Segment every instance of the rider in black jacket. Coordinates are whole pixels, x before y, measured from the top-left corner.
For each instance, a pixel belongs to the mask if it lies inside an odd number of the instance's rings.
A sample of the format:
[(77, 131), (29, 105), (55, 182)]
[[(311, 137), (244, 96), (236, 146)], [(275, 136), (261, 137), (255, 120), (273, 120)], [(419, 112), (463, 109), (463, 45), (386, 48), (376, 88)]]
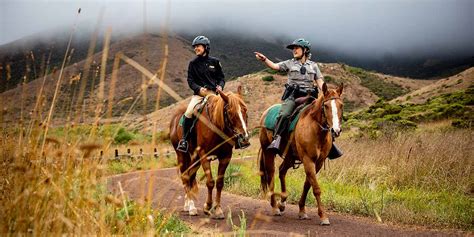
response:
[(210, 42), (208, 38), (204, 36), (198, 36), (191, 42), (197, 57), (190, 61), (188, 68), (188, 77), (187, 79), (189, 87), (195, 92), (189, 104), (185, 113), (185, 118), (183, 124), (183, 137), (178, 144), (177, 150), (183, 152), (187, 152), (188, 146), (187, 138), (190, 132), (193, 121), (193, 110), (196, 105), (201, 102), (206, 95), (223, 90), (225, 84), (223, 71), (220, 63), (218, 59), (209, 56), (210, 46)]

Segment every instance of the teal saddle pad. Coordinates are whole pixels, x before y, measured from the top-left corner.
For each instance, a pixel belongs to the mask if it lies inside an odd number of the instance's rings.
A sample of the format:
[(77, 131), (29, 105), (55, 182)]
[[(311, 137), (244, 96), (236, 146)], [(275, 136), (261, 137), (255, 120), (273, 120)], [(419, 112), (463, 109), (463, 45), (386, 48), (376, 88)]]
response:
[[(264, 124), (265, 128), (269, 130), (274, 131), (277, 121), (277, 119), (281, 109), (281, 104), (276, 104), (272, 106), (271, 106), (264, 120)], [(289, 133), (293, 132), (299, 119), (301, 112), (303, 112), (304, 111), (306, 107), (299, 111), (297, 115), (292, 118), (289, 128)]]
[[(196, 107), (198, 107), (197, 112), (197, 116), (199, 116), (201, 114), (204, 107), (207, 103), (207, 100), (203, 100), (203, 101), (197, 104)], [(180, 127), (182, 127), (184, 122), (185, 117), (184, 113), (180, 118), (179, 123), (178, 123)], [(194, 119), (197, 119), (195, 118), (197, 117), (193, 116)]]

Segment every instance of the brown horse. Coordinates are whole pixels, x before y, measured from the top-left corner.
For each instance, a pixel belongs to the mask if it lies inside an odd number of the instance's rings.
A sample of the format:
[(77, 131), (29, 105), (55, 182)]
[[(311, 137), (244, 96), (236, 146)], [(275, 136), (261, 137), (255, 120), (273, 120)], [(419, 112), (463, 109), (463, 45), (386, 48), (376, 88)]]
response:
[(322, 206), (320, 197), (321, 192), (316, 175), (321, 168), (330, 151), (332, 143), (333, 136), (339, 136), (341, 131), (341, 121), (343, 109), (343, 102), (340, 96), (342, 93), (343, 87), (342, 83), (336, 90), (328, 89), (325, 83), (322, 88), (323, 93), (308, 106), (301, 114), (293, 133), (290, 134), (288, 139), (282, 140), (281, 147), (286, 147), (280, 155), (285, 158), (279, 168), (279, 176), (281, 184), (281, 200), (277, 203), (274, 191), (275, 152), (266, 149), (272, 140), (272, 131), (268, 130), (264, 127), (264, 122), (268, 109), (263, 114), (260, 121), (261, 128), (260, 133), (260, 140), (262, 151), (259, 158), (260, 162), (261, 185), (265, 194), (270, 190), (272, 211), (274, 215), (281, 215), (285, 208), (287, 196), (285, 178), (288, 169), (294, 166), (296, 160), (302, 161), (306, 175), (303, 192), (299, 202), (299, 219), (308, 219), (305, 209), (305, 203), (307, 194), (311, 186), (316, 197), (318, 208), (318, 214), (321, 220), (321, 225), (330, 225), (329, 220)]
[[(231, 159), (233, 147), (237, 142), (241, 148), (249, 145), (248, 139), (249, 135), (247, 128), (247, 108), (242, 98), (241, 91), (241, 87), (239, 86), (237, 95), (231, 92), (226, 93), (220, 92), (219, 95), (212, 95), (208, 96), (207, 102), (200, 115), (195, 114), (198, 118), (194, 126), (194, 132), (189, 138), (189, 148), (187, 154), (176, 150), (178, 143), (182, 136), (182, 130), (179, 126), (179, 121), (186, 108), (180, 108), (174, 116), (170, 124), (170, 137), (172, 144), (176, 151), (181, 177), (185, 192), (185, 201), (184, 210), (189, 211), (189, 215), (197, 215), (197, 210), (194, 204), (197, 192), (196, 171), (202, 166), (207, 179), (206, 183), (208, 190), (207, 199), (203, 209), (204, 213), (212, 216), (213, 218), (220, 219), (224, 218), (224, 214), (221, 207), (221, 194), (224, 184), (224, 177), (225, 171)], [(211, 170), (211, 159), (214, 155), (219, 160), (217, 182), (214, 181)], [(215, 185), (217, 190), (215, 203), (213, 206), (212, 193)]]

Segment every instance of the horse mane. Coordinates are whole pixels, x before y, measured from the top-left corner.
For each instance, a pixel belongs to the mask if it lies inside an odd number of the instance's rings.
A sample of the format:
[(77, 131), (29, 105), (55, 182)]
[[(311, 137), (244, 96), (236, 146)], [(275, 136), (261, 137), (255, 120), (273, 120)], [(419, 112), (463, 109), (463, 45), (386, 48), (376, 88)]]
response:
[[(208, 105), (210, 109), (210, 121), (217, 127), (222, 130), (223, 130), (225, 126), (224, 113), (224, 108), (226, 104), (222, 98), (221, 96), (215, 95), (210, 95), (208, 99)], [(239, 94), (235, 94), (231, 92), (227, 92), (225, 93), (228, 97), (228, 102), (227, 104), (229, 111), (238, 111), (238, 106), (241, 105), (245, 107), (243, 100)]]
[[(322, 93), (320, 93), (317, 99), (314, 100), (311, 104), (310, 109), (307, 110), (302, 113), (302, 116), (306, 116), (308, 114), (316, 120), (319, 118), (320, 118), (320, 114), (322, 113), (321, 107), (324, 100), (324, 94)], [(328, 89), (329, 97), (333, 96), (334, 94), (338, 94), (332, 89)]]
[(321, 92), (318, 97), (319, 98), (317, 98), (311, 102), (310, 108), (303, 111), (301, 115), (301, 117), (304, 117), (308, 115), (309, 114), (312, 118), (316, 119), (320, 116), (317, 116), (322, 112), (320, 109), (321, 106), (324, 99), (324, 96)]

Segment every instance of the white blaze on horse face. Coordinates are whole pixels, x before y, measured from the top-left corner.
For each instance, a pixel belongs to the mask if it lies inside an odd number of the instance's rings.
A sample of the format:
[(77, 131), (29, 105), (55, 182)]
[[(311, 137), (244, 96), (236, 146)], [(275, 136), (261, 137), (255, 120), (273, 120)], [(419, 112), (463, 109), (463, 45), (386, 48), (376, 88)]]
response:
[(241, 123), (245, 133), (245, 138), (248, 138), (248, 134), (246, 124), (243, 118), (243, 115), (242, 114), (240, 105), (239, 104), (238, 111), (239, 111), (238, 114), (241, 121)]
[(333, 99), (331, 102), (332, 120), (334, 132), (339, 133), (340, 131), (340, 125), (338, 116), (338, 112), (335, 100)]

